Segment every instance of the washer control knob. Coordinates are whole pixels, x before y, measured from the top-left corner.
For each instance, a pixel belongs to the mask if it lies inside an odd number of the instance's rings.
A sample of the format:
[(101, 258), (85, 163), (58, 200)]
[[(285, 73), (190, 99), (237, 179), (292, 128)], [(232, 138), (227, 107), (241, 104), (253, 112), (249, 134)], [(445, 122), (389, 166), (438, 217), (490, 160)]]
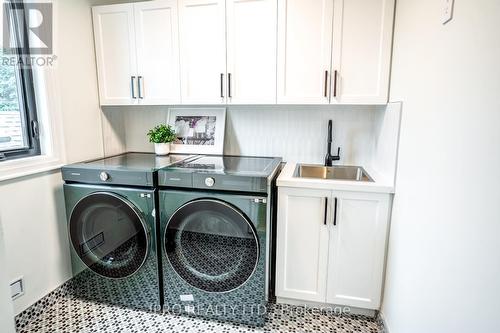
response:
[(215, 179), (211, 177), (209, 177), (205, 179), (205, 185), (209, 187), (213, 187), (215, 184)]
[(101, 172), (99, 176), (101, 180), (101, 181), (105, 181), (109, 180), (110, 177), (109, 174), (103, 171), (104, 172)]

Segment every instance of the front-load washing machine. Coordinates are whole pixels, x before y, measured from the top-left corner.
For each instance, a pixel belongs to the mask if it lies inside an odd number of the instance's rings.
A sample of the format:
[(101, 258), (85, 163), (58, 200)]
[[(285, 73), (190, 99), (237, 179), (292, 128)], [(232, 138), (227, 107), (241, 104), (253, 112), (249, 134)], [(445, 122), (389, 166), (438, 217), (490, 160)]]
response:
[(271, 186), (281, 160), (276, 158), (265, 158), (222, 156), (208, 156), (185, 162), (178, 163), (159, 171), (161, 256), (164, 288), (164, 311), (259, 326), (264, 324), (269, 287), (270, 255), (270, 223), (272, 195)]
[(185, 158), (184, 156), (157, 157), (153, 154), (130, 153), (109, 158), (66, 166), (62, 170), (65, 183), (64, 188), (73, 273), (71, 293), (76, 297), (144, 310), (159, 310), (161, 305), (160, 280), (157, 252), (157, 231), (156, 208), (157, 192), (155, 188), (157, 184), (157, 169)]

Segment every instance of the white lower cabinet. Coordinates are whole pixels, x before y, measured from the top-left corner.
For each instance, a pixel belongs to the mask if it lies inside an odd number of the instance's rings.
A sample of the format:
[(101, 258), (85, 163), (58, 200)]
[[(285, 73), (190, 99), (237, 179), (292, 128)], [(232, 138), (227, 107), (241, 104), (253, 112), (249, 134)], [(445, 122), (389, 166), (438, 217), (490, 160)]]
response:
[(276, 292), (277, 297), (306, 301), (342, 305), (375, 310), (379, 308), (382, 289), (387, 235), (390, 207), (392, 198), (390, 194), (322, 190), (280, 187), (278, 204)]
[(337, 204), (335, 225), (332, 224), (329, 231), (329, 252), (326, 303), (339, 304), (368, 309), (378, 309), (380, 305), (385, 259), (386, 243), (390, 204), (390, 194), (383, 194), (348, 192), (333, 192), (333, 198), (332, 202), (335, 215), (335, 200)]
[(325, 300), (328, 257), (328, 228), (325, 222), (326, 207), (331, 196), (331, 191), (307, 189), (280, 188), (278, 198), (277, 252), (277, 278), (276, 282), (277, 296), (282, 297), (320, 302)]

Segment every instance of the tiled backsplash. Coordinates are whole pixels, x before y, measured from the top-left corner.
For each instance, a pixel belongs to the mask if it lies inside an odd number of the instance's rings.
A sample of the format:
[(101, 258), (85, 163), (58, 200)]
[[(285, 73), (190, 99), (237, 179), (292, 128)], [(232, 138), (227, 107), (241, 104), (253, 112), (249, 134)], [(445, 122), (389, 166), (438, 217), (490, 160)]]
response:
[(341, 162), (345, 164), (362, 163), (367, 161), (371, 155), (372, 149), (372, 141), (373, 119), (376, 115), (375, 108), (371, 106), (367, 107), (329, 106), (325, 107), (309, 106), (277, 106), (272, 107), (232, 107), (229, 112), (226, 139), (225, 151), (230, 154), (276, 156), (283, 157), (285, 161), (290, 161), (308, 163), (322, 163), (326, 154), (327, 144), (328, 120), (333, 119), (334, 140), (332, 151), (336, 152), (337, 147), (341, 147)]
[[(286, 161), (297, 161), (307, 163), (321, 163), (326, 153), (327, 125), (329, 119), (334, 120), (334, 142), (333, 147), (334, 153), (339, 145), (342, 149), (341, 164), (363, 164), (370, 162), (374, 148), (377, 125), (383, 117), (385, 106), (301, 106), (295, 105), (287, 106), (229, 106), (227, 114), (225, 148), (225, 154), (263, 156), (281, 156)], [(146, 136), (148, 129), (161, 122), (166, 122), (169, 107), (147, 107), (104, 107), (105, 118), (110, 122), (104, 127), (105, 149), (107, 156), (125, 151), (153, 151), (153, 145), (148, 142)]]

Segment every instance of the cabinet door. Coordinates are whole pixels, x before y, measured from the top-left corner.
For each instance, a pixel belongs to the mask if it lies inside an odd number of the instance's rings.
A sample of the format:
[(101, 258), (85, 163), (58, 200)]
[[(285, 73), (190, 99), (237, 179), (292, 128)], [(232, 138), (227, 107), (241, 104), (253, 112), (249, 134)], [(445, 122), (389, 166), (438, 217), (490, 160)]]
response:
[(280, 187), (278, 197), (277, 253), (276, 282), (276, 295), (280, 297), (319, 302), (325, 302), (326, 296), (326, 284), (328, 257), (328, 224), (329, 218), (328, 201), (331, 195), (331, 191)]
[(331, 61), (333, 6), (333, 0), (283, 0), (279, 1), (278, 17), (278, 103), (305, 104), (329, 104), (329, 89)]
[[(335, 6), (333, 50), (333, 59), (332, 70), (337, 70), (337, 93), (335, 98), (332, 88), (332, 103), (357, 104), (386, 104), (388, 100), (390, 67), (392, 43), (393, 19), (395, 0), (335, 0)], [(334, 86), (335, 80), (331, 80)]]
[(137, 103), (136, 74), (137, 65), (136, 59), (135, 35), (133, 6), (129, 4), (115, 5), (93, 7), (93, 16), (94, 32), (98, 74), (98, 80), (100, 99), (101, 105), (128, 105)]
[(180, 104), (180, 82), (178, 42), (179, 38), (178, 31), (178, 25), (177, 0), (156, 0), (158, 1), (142, 2), (134, 4), (138, 66), (138, 84), (140, 89), (138, 96), (141, 104), (153, 105)]
[(277, 0), (227, 0), (227, 42), (228, 64), (228, 102), (234, 104), (276, 104), (276, 58), (277, 36)]
[(226, 102), (226, 51), (225, 28), (225, 0), (179, 0), (180, 43), (181, 53), (181, 87), (183, 104), (220, 104)]
[(357, 193), (353, 192), (334, 192), (332, 203), (333, 207), (337, 198), (336, 219), (336, 225), (331, 228), (330, 247), (329, 253), (327, 303), (338, 304), (369, 309), (379, 309), (383, 278), (390, 197), (385, 194)]

